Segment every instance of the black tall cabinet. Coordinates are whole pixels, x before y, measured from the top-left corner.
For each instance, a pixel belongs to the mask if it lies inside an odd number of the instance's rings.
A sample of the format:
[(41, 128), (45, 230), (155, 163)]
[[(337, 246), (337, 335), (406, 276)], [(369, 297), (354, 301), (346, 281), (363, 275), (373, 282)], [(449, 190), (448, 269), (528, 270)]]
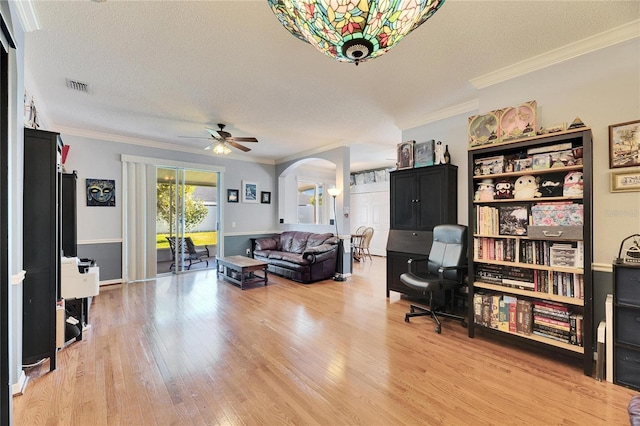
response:
[(439, 224), (457, 224), (457, 165), (446, 164), (428, 167), (395, 171), (390, 173), (390, 229), (387, 244), (387, 298), (391, 290), (414, 296), (422, 296), (422, 293), (405, 286), (399, 279), (400, 275), (407, 271), (407, 259), (428, 256), (433, 240), (432, 229)]
[(26, 272), (23, 288), (23, 364), (28, 365), (50, 357), (50, 370), (56, 369), (56, 305), (59, 296), (61, 244), (60, 239), (60, 179), (59, 160), (63, 144), (58, 133), (25, 128), (24, 147), (23, 264)]

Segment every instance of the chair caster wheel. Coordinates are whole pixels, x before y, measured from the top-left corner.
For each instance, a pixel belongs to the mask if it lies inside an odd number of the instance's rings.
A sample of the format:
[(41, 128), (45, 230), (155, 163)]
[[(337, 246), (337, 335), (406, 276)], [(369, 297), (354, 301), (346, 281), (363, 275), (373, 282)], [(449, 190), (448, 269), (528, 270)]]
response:
[(468, 326), (467, 322), (466, 321), (462, 321), (461, 324), (463, 328), (467, 328)]
[(413, 313), (415, 312), (415, 308), (412, 306), (410, 306), (410, 312)]
[(405, 322), (408, 322), (406, 323), (410, 322), (409, 316), (407, 315), (405, 315)]
[(441, 334), (441, 327), (439, 326), (438, 325), (435, 329), (436, 333)]

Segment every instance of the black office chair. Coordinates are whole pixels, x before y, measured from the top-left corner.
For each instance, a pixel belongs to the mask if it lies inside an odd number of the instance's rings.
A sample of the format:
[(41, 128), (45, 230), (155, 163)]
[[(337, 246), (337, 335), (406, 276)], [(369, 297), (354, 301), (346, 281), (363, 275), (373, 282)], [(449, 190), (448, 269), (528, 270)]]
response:
[[(454, 299), (453, 294), (456, 288), (463, 286), (465, 282), (467, 267), (467, 226), (448, 224), (434, 227), (433, 234), (433, 244), (427, 259), (408, 259), (408, 272), (401, 275), (399, 280), (409, 287), (421, 291), (425, 295), (429, 294), (429, 308), (411, 304), (409, 313), (404, 316), (407, 323), (411, 317), (420, 316), (431, 316), (435, 321), (437, 325), (435, 329), (437, 333), (441, 333), (441, 323), (438, 316), (460, 320), (463, 327), (467, 326), (466, 317), (453, 314)], [(434, 292), (451, 290), (450, 298), (451, 302), (450, 312), (444, 312), (441, 307), (434, 307)], [(427, 261), (427, 272), (416, 272), (414, 266), (419, 261)]]

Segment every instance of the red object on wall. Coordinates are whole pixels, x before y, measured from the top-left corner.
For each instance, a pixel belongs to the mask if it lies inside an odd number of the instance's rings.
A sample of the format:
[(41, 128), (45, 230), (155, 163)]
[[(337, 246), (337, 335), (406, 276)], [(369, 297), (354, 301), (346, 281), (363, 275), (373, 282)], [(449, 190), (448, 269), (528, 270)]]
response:
[(68, 145), (63, 145), (62, 150), (62, 164), (65, 164), (68, 153), (70, 146)]

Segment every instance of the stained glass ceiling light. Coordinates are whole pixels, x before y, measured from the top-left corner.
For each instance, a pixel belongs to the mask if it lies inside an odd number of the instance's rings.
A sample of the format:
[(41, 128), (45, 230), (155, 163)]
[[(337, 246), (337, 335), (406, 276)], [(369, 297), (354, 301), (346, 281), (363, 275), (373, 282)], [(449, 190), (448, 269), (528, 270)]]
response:
[(408, 34), (429, 19), (443, 4), (445, 0), (267, 0), (271, 9), (284, 27), (296, 37), (312, 45), (333, 59), (357, 64), (375, 58), (385, 53), (400, 42)]

